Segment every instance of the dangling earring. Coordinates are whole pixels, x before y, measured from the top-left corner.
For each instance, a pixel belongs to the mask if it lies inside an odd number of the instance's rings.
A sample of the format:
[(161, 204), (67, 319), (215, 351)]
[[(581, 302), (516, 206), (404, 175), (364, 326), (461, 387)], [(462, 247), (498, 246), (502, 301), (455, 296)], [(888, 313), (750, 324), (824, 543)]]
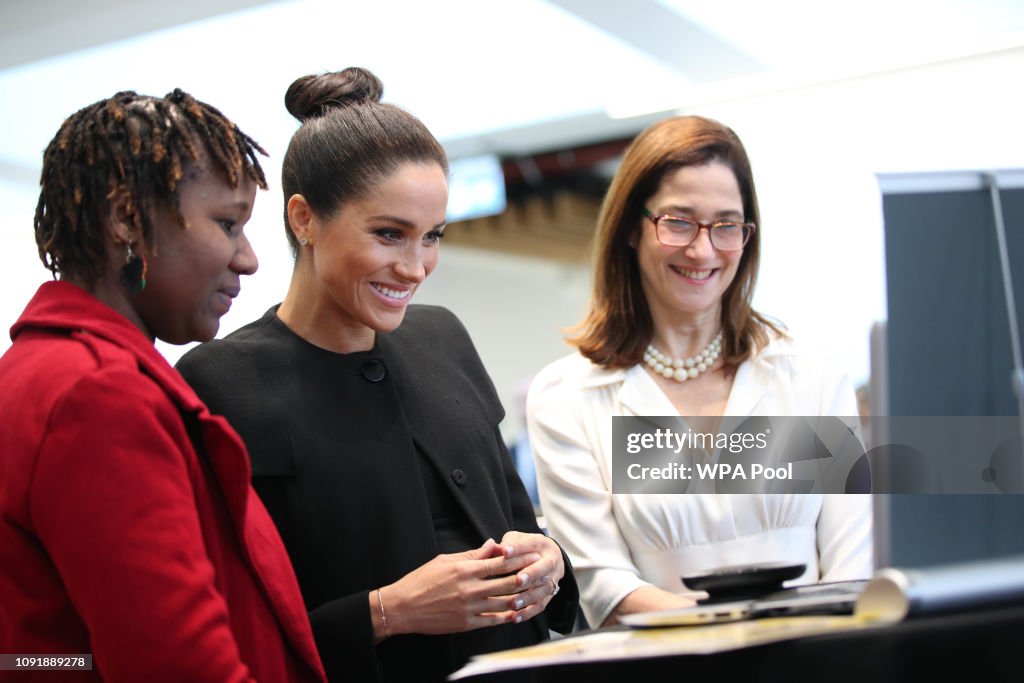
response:
[(134, 253), (132, 249), (132, 242), (127, 243), (126, 260), (120, 271), (120, 280), (122, 285), (127, 289), (130, 294), (136, 294), (140, 292), (145, 288), (148, 265), (144, 255)]

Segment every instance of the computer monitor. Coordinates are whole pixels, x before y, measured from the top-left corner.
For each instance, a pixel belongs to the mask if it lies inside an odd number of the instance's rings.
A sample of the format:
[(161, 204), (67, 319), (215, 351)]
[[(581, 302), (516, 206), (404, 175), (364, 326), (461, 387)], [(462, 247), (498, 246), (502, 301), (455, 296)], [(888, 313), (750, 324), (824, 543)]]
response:
[[(885, 226), (888, 319), (871, 329), (871, 401), (874, 414), (921, 416), (1018, 415), (1018, 404), (1012, 388), (1013, 357), (992, 200), (985, 170), (943, 173), (893, 174), (880, 176)], [(916, 567), (1024, 553), (1024, 495), (891, 494), (875, 496), (876, 565)], [(998, 171), (993, 174), (999, 187), (1014, 287), (1018, 323), (1024, 319), (1024, 171)]]

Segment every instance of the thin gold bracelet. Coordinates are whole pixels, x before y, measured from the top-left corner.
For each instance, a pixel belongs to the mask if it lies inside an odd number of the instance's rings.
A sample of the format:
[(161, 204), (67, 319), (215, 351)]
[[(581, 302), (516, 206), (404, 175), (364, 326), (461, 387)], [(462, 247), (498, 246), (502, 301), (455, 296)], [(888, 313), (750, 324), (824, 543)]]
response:
[(384, 631), (384, 637), (385, 639), (389, 637), (387, 621), (385, 614), (381, 591), (380, 589), (377, 589), (379, 606), (381, 619)]

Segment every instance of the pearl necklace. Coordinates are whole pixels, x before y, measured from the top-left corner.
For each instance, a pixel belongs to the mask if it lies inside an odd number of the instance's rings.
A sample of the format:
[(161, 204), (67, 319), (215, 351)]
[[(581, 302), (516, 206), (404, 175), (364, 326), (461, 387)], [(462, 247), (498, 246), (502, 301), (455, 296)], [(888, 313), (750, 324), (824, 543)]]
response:
[(644, 362), (658, 374), (678, 382), (683, 382), (689, 379), (694, 379), (713, 366), (721, 351), (722, 334), (720, 330), (704, 350), (695, 356), (684, 359), (673, 359), (658, 351), (653, 345), (649, 345), (643, 357)]

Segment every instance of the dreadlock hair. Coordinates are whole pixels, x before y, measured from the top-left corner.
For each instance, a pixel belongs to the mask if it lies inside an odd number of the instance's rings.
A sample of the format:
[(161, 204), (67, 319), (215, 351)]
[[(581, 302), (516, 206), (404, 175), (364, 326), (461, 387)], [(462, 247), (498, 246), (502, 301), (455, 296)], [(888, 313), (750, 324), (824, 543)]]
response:
[(83, 108), (67, 118), (45, 150), (40, 183), (41, 191), (34, 218), (35, 236), (41, 261), (53, 274), (91, 286), (100, 280), (108, 264), (105, 232), (110, 203), (117, 193), (125, 193), (128, 217), (147, 242), (152, 238), (151, 211), (158, 206), (169, 207), (184, 230), (189, 226), (180, 210), (178, 188), (186, 166), (204, 159), (235, 188), (245, 175), (266, 190), (266, 178), (255, 153), (267, 155), (263, 149), (213, 106), (197, 100), (178, 88), (160, 99), (126, 90)]

